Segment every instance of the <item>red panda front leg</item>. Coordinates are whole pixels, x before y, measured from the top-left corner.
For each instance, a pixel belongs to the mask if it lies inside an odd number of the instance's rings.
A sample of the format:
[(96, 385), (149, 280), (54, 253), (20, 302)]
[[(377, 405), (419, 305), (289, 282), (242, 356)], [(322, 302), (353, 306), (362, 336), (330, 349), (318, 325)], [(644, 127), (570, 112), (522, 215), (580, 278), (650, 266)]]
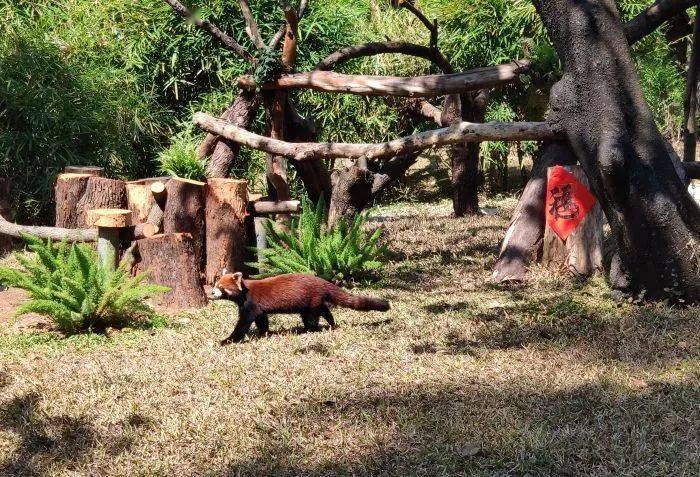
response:
[(265, 314), (251, 301), (249, 300), (239, 307), (239, 318), (233, 331), (230, 336), (221, 342), (222, 346), (227, 344), (240, 342), (244, 339), (252, 324), (262, 316)]

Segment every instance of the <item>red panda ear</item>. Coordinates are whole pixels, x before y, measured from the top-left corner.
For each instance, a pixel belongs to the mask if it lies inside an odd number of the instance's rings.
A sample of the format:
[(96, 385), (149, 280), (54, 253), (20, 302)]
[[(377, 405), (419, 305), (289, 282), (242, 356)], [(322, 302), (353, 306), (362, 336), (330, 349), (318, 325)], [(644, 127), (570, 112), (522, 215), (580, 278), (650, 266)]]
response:
[(242, 283), (243, 275), (241, 272), (237, 272), (233, 274), (233, 277), (240, 291), (242, 291)]

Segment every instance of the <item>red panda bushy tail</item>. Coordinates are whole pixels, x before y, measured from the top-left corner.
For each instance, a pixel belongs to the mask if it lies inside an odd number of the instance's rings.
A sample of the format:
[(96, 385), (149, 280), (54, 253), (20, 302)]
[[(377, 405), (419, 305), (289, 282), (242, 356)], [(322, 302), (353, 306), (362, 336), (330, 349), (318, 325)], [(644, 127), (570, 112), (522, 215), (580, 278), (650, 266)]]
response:
[(377, 298), (362, 296), (358, 296), (350, 294), (338, 288), (329, 293), (333, 303), (334, 304), (360, 311), (386, 311), (390, 309), (390, 303), (386, 300)]

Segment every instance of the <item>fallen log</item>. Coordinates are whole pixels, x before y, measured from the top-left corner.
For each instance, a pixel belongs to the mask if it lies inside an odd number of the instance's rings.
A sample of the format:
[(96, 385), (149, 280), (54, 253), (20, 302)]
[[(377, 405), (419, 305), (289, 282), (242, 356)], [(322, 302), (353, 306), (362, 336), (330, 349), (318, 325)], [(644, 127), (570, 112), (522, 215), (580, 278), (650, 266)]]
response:
[(93, 242), (97, 240), (97, 229), (93, 228), (85, 229), (77, 229), (57, 227), (33, 226), (21, 225), (10, 222), (0, 217), (0, 234), (20, 238), (23, 234), (30, 235), (44, 239), (50, 239), (54, 241), (60, 241), (65, 240), (68, 242)]
[(238, 83), (240, 87), (251, 91), (259, 88), (263, 90), (302, 89), (311, 89), (322, 92), (380, 96), (397, 96), (420, 97), (441, 96), (450, 94), (496, 87), (506, 85), (517, 81), (520, 75), (529, 71), (530, 61), (519, 60), (506, 64), (481, 68), (464, 72), (450, 74), (409, 77), (358, 75), (348, 75), (325, 71), (315, 71), (283, 75), (273, 82), (258, 85), (251, 75), (240, 76)]
[(448, 145), (468, 141), (476, 142), (485, 141), (513, 141), (554, 139), (559, 136), (559, 131), (551, 124), (544, 122), (499, 122), (479, 123), (461, 122), (452, 126), (420, 133), (383, 143), (371, 144), (361, 143), (292, 143), (264, 137), (237, 127), (232, 124), (204, 113), (199, 112), (194, 115), (194, 124), (206, 131), (212, 132), (245, 146), (270, 153), (285, 156), (298, 161), (319, 159), (348, 158), (357, 159), (364, 156), (369, 160), (396, 156), (435, 147)]

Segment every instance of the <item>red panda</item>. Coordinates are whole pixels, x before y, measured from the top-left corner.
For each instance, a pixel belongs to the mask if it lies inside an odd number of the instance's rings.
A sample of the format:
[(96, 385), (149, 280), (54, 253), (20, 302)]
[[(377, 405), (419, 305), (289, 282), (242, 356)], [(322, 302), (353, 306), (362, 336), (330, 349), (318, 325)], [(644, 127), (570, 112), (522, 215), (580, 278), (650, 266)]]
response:
[(220, 343), (223, 345), (243, 340), (254, 321), (261, 335), (269, 331), (268, 313), (300, 313), (306, 330), (314, 330), (318, 328), (319, 316), (323, 317), (332, 328), (336, 326), (328, 305), (336, 305), (362, 311), (388, 311), (391, 305), (386, 300), (349, 294), (334, 284), (315, 276), (302, 274), (287, 274), (259, 280), (243, 279), (241, 272), (230, 274), (224, 273), (212, 290), (211, 299), (225, 299), (236, 302), (239, 308), (239, 319), (231, 335)]

